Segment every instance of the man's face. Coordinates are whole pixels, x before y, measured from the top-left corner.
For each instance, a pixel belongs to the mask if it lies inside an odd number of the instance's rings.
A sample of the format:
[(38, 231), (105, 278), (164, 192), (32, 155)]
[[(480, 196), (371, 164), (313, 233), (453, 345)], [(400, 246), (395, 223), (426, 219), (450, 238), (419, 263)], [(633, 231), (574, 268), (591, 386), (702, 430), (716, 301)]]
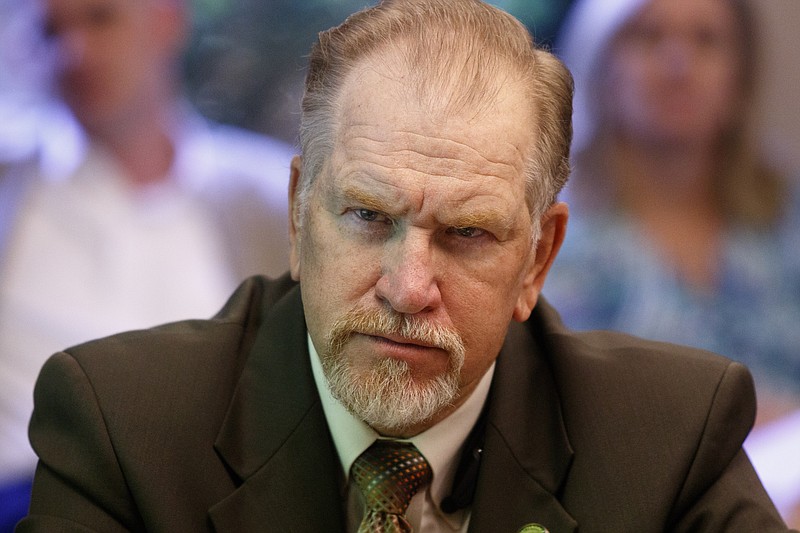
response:
[[(511, 319), (526, 320), (535, 302), (551, 257), (550, 248), (538, 255), (532, 241), (533, 226), (525, 198), (524, 165), (532, 140), (526, 102), (517, 88), (503, 87), (496, 102), (485, 111), (447, 116), (436, 104), (423, 108), (403, 85), (401, 76), (375, 61), (366, 60), (349, 75), (343, 87), (333, 154), (313, 186), (302, 229), (293, 224), (293, 276), (300, 279), (308, 328), (335, 394), (357, 415), (384, 434), (412, 436), (442, 419), (464, 400), (497, 357)], [(546, 242), (559, 241), (567, 216), (561, 203), (545, 228)], [(295, 195), (299, 161), (295, 161), (292, 185), (293, 214), (298, 207)]]
[(159, 4), (153, 0), (44, 0), (42, 28), (54, 60), (54, 79), (59, 93), (81, 123), (91, 130), (123, 124), (127, 115), (135, 112), (142, 102), (160, 97), (155, 90), (163, 84), (164, 67), (175, 51), (167, 49), (164, 31), (164, 20), (159, 15)]

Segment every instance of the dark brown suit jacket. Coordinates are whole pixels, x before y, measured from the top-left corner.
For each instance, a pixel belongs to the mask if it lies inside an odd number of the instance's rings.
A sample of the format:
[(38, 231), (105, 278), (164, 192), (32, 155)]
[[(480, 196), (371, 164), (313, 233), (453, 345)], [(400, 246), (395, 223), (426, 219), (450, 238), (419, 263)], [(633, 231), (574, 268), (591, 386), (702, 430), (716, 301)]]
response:
[[(184, 322), (95, 341), (54, 355), (41, 371), (30, 432), (33, 445), (41, 459), (35, 481), (31, 513), (17, 531), (286, 532), (342, 532), (342, 471), (334, 450), (309, 365), (303, 311), (298, 287), (286, 277), (273, 281), (254, 277), (244, 283), (214, 320)], [(513, 324), (499, 359), (477, 447), (482, 449), (472, 506), (471, 533), (513, 533), (526, 523), (540, 523), (552, 533), (786, 531), (740, 446), (754, 419), (755, 402), (751, 379), (745, 368), (718, 356), (607, 332), (575, 334), (562, 327), (556, 313), (542, 300), (527, 324)]]

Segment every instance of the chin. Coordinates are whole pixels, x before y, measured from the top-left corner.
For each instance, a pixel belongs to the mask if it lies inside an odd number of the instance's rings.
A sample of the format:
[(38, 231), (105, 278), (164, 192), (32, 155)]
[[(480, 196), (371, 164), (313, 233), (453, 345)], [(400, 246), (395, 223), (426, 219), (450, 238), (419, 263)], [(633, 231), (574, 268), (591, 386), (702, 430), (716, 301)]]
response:
[(341, 359), (334, 362), (322, 362), (331, 392), (351, 413), (371, 426), (386, 431), (399, 432), (422, 425), (453, 405), (457, 398), (459, 390), (459, 373), (450, 371), (431, 379), (416, 379), (407, 363), (389, 358), (380, 360), (365, 370), (359, 371)]

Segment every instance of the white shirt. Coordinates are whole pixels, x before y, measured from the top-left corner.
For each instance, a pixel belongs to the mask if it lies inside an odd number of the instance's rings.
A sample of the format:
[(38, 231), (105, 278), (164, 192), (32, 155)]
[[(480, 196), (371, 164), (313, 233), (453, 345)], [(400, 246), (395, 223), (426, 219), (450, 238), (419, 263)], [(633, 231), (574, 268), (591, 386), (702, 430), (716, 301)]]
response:
[(134, 195), (109, 159), (93, 152), (70, 181), (42, 182), (34, 185), (15, 225), (0, 275), (0, 481), (32, 473), (37, 459), (27, 441), (27, 426), (33, 407), (33, 387), (41, 365), (52, 353), (80, 342), (134, 328), (142, 328), (177, 319), (208, 317), (218, 310), (238, 282), (225, 264), (223, 249), (213, 225), (199, 205), (174, 186), (164, 185)]
[[(466, 532), (469, 524), (469, 509), (463, 509), (451, 514), (444, 513), (440, 506), (443, 499), (450, 495), (463, 444), (479, 417), (488, 396), (494, 369), (494, 363), (481, 379), (476, 388), (461, 406), (442, 421), (420, 434), (407, 440), (413, 443), (428, 461), (433, 473), (432, 483), (413, 497), (406, 514), (408, 520), (416, 533)], [(356, 532), (363, 513), (364, 506), (358, 486), (348, 480), (351, 464), (380, 436), (371, 427), (351, 414), (330, 392), (316, 350), (309, 336), (308, 343), (313, 373), (323, 408), (347, 483), (348, 506), (347, 511), (348, 532)]]

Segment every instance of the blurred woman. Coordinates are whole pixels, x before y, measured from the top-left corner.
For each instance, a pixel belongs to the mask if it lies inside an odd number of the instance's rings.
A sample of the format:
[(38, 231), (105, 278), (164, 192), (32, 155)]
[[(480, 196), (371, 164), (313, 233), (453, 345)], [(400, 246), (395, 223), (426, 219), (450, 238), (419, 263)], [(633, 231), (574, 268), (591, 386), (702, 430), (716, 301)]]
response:
[(576, 76), (573, 177), (566, 196), (572, 207), (571, 229), (544, 291), (571, 326), (581, 329), (604, 328), (625, 330), (638, 335), (707, 348), (747, 364), (754, 371), (759, 395), (759, 424), (800, 408), (800, 225), (795, 190), (761, 157), (752, 123), (759, 71), (757, 27), (751, 9), (744, 0), (578, 0), (566, 20), (556, 49)]

